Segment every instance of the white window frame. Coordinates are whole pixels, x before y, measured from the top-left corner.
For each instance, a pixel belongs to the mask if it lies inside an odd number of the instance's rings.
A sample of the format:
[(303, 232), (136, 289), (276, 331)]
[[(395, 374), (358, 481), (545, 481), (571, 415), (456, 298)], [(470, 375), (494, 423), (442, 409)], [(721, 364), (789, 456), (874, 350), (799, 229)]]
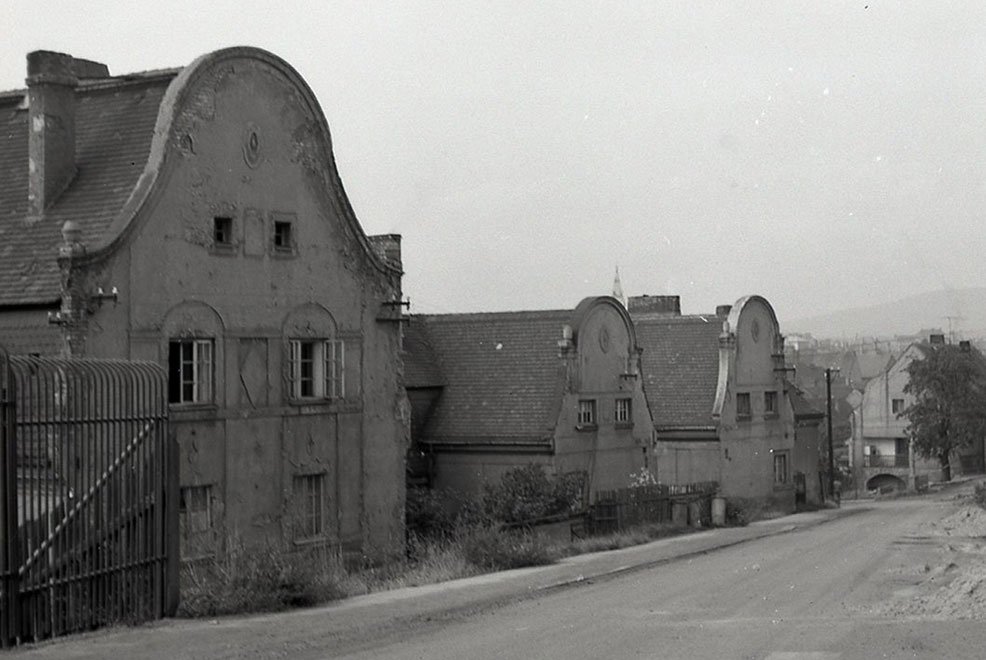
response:
[(596, 403), (595, 399), (581, 399), (578, 401), (577, 416), (577, 422), (579, 426), (592, 426), (596, 425)]
[[(199, 404), (212, 403), (214, 399), (215, 349), (215, 341), (210, 338), (174, 338), (169, 341), (169, 378), (177, 377), (179, 381), (177, 390), (178, 400), (171, 400), (171, 392), (169, 384), (169, 402), (173, 404)], [(179, 353), (177, 374), (171, 372), (171, 352), (177, 346)], [(186, 357), (186, 349), (190, 349), (190, 355)], [(191, 387), (190, 392), (186, 393), (187, 387)]]
[[(788, 451), (773, 451), (773, 482), (775, 486), (787, 486), (790, 482), (790, 464)], [(780, 463), (781, 470), (778, 469)]]
[(614, 422), (617, 424), (628, 424), (632, 422), (632, 402), (631, 398), (616, 398), (614, 405)]
[(290, 398), (294, 400), (319, 399), (341, 399), (345, 397), (345, 342), (340, 339), (290, 339), (289, 344), (289, 374)]

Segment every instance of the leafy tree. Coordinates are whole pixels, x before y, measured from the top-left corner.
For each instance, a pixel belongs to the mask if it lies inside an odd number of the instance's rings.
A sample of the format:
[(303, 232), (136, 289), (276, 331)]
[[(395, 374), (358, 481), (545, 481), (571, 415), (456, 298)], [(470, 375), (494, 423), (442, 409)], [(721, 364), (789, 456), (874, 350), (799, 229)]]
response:
[(903, 391), (914, 396), (914, 402), (898, 416), (908, 419), (908, 432), (914, 443), (915, 451), (926, 458), (937, 458), (941, 466), (944, 480), (951, 480), (950, 456), (956, 450), (982, 440), (986, 433), (986, 360), (976, 349), (966, 350), (954, 345), (942, 345), (928, 351), (924, 359), (912, 361), (908, 367), (909, 381)]

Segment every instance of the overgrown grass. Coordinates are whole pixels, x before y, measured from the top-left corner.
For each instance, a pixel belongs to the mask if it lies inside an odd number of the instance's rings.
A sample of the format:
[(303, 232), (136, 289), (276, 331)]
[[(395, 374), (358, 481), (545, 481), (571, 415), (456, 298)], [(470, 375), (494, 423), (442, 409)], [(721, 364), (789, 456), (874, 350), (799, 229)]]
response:
[(212, 558), (187, 564), (182, 568), (179, 616), (199, 617), (262, 611), (275, 611), (312, 605), (344, 597), (350, 594), (349, 574), (335, 562), (326, 560), (313, 553), (290, 553), (271, 548), (251, 548), (233, 547), (229, 553), (220, 558)]
[(200, 617), (275, 611), (315, 605), (372, 592), (437, 583), (506, 569), (554, 563), (559, 555), (544, 539), (534, 534), (501, 530), (494, 527), (480, 526), (460, 530), (456, 536), (426, 539), (415, 537), (409, 539), (408, 559), (379, 566), (346, 567), (336, 558), (319, 551), (284, 551), (272, 548), (248, 549), (235, 546), (224, 558), (210, 558), (187, 564), (182, 568), (179, 616)]

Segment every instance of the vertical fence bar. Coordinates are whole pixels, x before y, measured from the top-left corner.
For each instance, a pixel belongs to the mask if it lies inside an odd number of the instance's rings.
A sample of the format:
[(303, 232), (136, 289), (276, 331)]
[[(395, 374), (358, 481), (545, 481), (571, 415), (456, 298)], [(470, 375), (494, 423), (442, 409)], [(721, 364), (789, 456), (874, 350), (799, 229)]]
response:
[(0, 531), (3, 535), (0, 545), (0, 610), (0, 647), (6, 648), (13, 644), (19, 630), (19, 588), (17, 570), (17, 562), (19, 543), (19, 530), (17, 496), (17, 441), (15, 433), (16, 407), (17, 396), (14, 380), (10, 372), (8, 357), (5, 351), (0, 347)]

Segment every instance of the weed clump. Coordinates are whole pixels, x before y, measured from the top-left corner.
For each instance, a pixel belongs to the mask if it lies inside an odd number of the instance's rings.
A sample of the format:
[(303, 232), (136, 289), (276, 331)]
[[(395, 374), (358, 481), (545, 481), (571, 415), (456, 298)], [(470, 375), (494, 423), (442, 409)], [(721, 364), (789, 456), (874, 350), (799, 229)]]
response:
[(331, 560), (325, 560), (314, 553), (282, 551), (274, 548), (246, 548), (238, 547), (222, 556), (189, 563), (183, 566), (181, 578), (182, 596), (178, 616), (201, 617), (261, 611), (275, 611), (308, 606), (345, 597), (349, 594), (346, 584), (346, 571)]
[(550, 564), (555, 562), (557, 557), (543, 538), (530, 532), (507, 530), (491, 526), (482, 526), (471, 529), (462, 540), (462, 552), (468, 562), (485, 571), (505, 570), (524, 567)]
[(981, 509), (986, 509), (986, 483), (982, 482), (976, 484), (973, 496), (974, 501)]

